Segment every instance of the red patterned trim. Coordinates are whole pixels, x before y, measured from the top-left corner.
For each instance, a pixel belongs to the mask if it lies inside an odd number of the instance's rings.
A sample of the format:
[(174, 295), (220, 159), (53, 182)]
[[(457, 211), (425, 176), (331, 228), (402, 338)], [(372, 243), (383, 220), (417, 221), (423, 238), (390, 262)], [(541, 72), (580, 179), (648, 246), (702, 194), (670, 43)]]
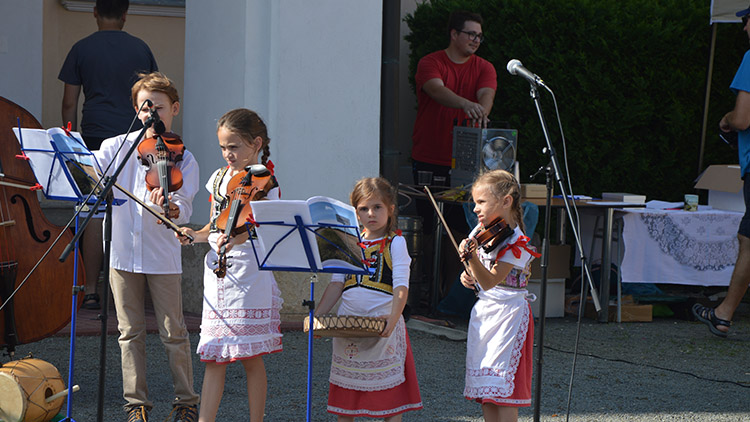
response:
[(270, 308), (258, 309), (239, 309), (235, 308), (233, 309), (226, 309), (218, 311), (210, 310), (204, 313), (202, 318), (211, 320), (222, 319), (236, 319), (240, 318), (259, 319), (263, 319), (270, 318), (274, 310)]

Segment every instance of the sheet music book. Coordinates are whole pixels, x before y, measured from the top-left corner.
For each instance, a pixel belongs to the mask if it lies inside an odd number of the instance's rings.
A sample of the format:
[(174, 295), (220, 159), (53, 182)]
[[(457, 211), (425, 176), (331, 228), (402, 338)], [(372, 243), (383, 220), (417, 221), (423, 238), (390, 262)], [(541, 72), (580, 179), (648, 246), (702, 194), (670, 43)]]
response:
[(260, 224), (256, 229), (261, 250), (265, 252), (265, 257), (258, 256), (263, 268), (269, 269), (295, 271), (310, 271), (311, 265), (295, 217), (299, 216), (306, 228), (304, 231), (310, 246), (313, 262), (319, 271), (324, 272), (369, 274), (367, 267), (364, 263), (364, 250), (358, 245), (361, 241), (356, 211), (352, 206), (331, 198), (320, 196), (316, 196), (305, 200), (251, 201), (254, 219)]
[(644, 204), (646, 201), (646, 195), (628, 193), (618, 192), (602, 192), (602, 201), (612, 201), (628, 203)]
[[(47, 180), (37, 180), (42, 187), (45, 196), (52, 199), (71, 200), (76, 200), (89, 194), (98, 180), (94, 166), (99, 166), (93, 155), (86, 147), (79, 133), (73, 132), (66, 133), (62, 128), (38, 129), (19, 128), (15, 127), (13, 131), (20, 143), (22, 150), (29, 158), (29, 163), (35, 175), (48, 175)], [(97, 198), (92, 198), (92, 202)]]

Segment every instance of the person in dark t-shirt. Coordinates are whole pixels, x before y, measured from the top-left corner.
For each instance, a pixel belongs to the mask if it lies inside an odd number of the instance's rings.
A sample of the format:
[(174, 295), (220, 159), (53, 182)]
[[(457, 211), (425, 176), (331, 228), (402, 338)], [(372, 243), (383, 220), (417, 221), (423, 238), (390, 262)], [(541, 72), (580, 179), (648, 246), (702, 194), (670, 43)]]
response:
[[(62, 105), (62, 118), (64, 127), (70, 122), (71, 130), (78, 130), (78, 101), (83, 87), (84, 99), (80, 129), (81, 135), (89, 150), (98, 150), (103, 140), (121, 134), (127, 130), (135, 116), (129, 91), (137, 79), (139, 73), (149, 73), (159, 70), (151, 50), (145, 42), (123, 31), (129, 5), (129, 0), (97, 0), (93, 13), (99, 30), (75, 43), (68, 54), (58, 76), (65, 83)], [(97, 282), (102, 266), (102, 220), (96, 220), (87, 226), (83, 236), (82, 249), (86, 272), (85, 294), (83, 308), (100, 309)], [(139, 120), (135, 119), (134, 130), (142, 127)]]

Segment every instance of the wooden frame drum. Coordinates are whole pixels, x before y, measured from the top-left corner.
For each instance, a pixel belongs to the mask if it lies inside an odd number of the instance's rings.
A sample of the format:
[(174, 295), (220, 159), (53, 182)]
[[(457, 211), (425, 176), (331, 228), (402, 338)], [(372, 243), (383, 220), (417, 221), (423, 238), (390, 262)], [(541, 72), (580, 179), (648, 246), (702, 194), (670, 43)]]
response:
[[(348, 315), (337, 316), (337, 315), (328, 314), (315, 317), (313, 321), (313, 334), (326, 337), (377, 337), (382, 333), (386, 326), (386, 320), (382, 318), (367, 317)], [(309, 316), (304, 318), (303, 327), (305, 332), (309, 332)]]
[(51, 364), (43, 360), (32, 358), (26, 358), (3, 364), (0, 368), (0, 419), (9, 422), (19, 422), (23, 421), (44, 422), (48, 421), (55, 417), (61, 409), (66, 396), (55, 399), (48, 403), (45, 399), (66, 389), (65, 385), (57, 369)]

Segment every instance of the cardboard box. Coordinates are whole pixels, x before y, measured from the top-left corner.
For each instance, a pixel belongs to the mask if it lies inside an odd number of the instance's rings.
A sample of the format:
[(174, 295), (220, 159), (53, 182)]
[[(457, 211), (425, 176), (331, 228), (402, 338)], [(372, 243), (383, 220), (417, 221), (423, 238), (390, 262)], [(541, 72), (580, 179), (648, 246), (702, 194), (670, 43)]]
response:
[(521, 198), (546, 198), (546, 185), (542, 184), (521, 184)]
[[(653, 319), (653, 306), (636, 304), (632, 302), (632, 296), (623, 296), (623, 302), (621, 306), (621, 322), (651, 322)], [(577, 315), (580, 295), (566, 297), (565, 302), (565, 312), (573, 315)], [(590, 296), (584, 311), (584, 316), (591, 319), (598, 320), (598, 315)], [(616, 303), (610, 303), (608, 307), (608, 322), (617, 322), (617, 307)]]
[(741, 177), (739, 165), (711, 165), (698, 177), (697, 182), (694, 187), (697, 189), (704, 189), (708, 190), (708, 205), (715, 209), (741, 212), (745, 212), (745, 205), (742, 191), (743, 183)]
[[(550, 245), (549, 253), (550, 253), (547, 278), (549, 279), (565, 279), (570, 277), (570, 263), (571, 245)], [(531, 266), (531, 279), (541, 279), (542, 277), (541, 265), (543, 257), (533, 259)], [(541, 253), (541, 246), (536, 250)]]
[[(563, 317), (565, 312), (565, 279), (547, 279), (545, 311), (545, 318), (552, 318)], [(537, 296), (537, 300), (531, 303), (532, 313), (534, 317), (538, 317), (541, 304), (541, 279), (530, 279), (527, 286), (527, 290)]]

